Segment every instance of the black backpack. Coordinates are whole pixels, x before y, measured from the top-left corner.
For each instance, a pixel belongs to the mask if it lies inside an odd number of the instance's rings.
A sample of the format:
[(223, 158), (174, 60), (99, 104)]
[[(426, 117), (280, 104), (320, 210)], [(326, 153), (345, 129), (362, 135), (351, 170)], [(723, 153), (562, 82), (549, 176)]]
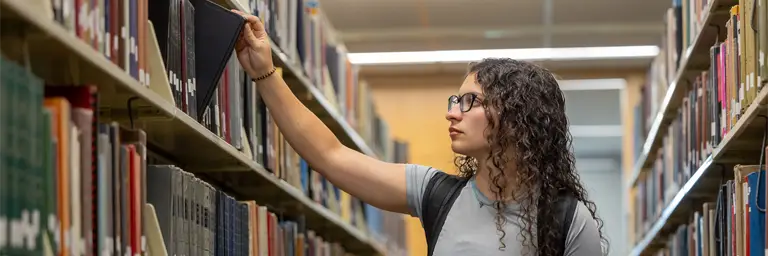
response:
[[(429, 181), (425, 190), (421, 208), (423, 227), (425, 231), (426, 239), (428, 246), (428, 256), (432, 256), (438, 238), (446, 217), (459, 193), (469, 180), (468, 178), (461, 178), (457, 176), (438, 171)], [(557, 213), (560, 218), (562, 234), (559, 238), (561, 246), (557, 248), (559, 255), (564, 255), (566, 238), (574, 215), (577, 201), (570, 193), (561, 193), (557, 203)]]

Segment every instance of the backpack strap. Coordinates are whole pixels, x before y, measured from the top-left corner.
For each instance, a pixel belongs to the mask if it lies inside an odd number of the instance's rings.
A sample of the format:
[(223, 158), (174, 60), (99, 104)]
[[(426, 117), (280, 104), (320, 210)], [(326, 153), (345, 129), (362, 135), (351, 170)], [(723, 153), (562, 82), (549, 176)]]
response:
[[(564, 191), (561, 191), (558, 195), (555, 207), (555, 215), (559, 219), (560, 227), (560, 235), (557, 239), (558, 242), (557, 253), (556, 255), (565, 255), (567, 238), (568, 234), (575, 212), (578, 201), (572, 194)], [(541, 237), (538, 238), (539, 244), (543, 243)], [(543, 221), (539, 216), (539, 222)], [(538, 232), (539, 234), (542, 232)]]
[(559, 214), (563, 215), (561, 229), (560, 245), (562, 245), (561, 255), (565, 255), (566, 247), (567, 237), (574, 217), (578, 201), (572, 194), (566, 192), (561, 198), (559, 208), (562, 210)]
[(432, 254), (446, 217), (459, 193), (466, 184), (468, 180), (457, 176), (438, 171), (429, 181), (424, 192), (421, 209), (422, 217), (422, 221), (428, 245), (428, 255), (431, 256)]

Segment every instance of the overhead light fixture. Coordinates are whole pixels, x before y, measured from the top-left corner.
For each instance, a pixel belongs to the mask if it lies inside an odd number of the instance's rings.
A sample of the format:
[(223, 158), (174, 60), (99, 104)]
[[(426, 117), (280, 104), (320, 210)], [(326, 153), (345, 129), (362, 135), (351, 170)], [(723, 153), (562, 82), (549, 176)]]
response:
[(520, 60), (583, 60), (616, 59), (650, 58), (659, 54), (659, 47), (652, 45), (646, 46), (628, 46), (594, 47), (556, 48), (499, 49), (481, 50), (456, 50), (434, 51), (390, 52), (352, 53), (348, 55), (350, 62), (361, 65), (392, 64), (418, 64), (441, 63), (458, 63), (476, 61), (491, 57), (502, 58), (502, 57)]

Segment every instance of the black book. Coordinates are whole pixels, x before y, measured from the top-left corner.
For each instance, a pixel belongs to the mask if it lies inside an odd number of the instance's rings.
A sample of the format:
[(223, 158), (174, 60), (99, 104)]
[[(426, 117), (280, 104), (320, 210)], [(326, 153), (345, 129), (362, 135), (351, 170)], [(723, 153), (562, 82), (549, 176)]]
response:
[(214, 90), (218, 87), (218, 82), (234, 50), (235, 45), (245, 24), (245, 20), (243, 17), (207, 0), (191, 0), (195, 9), (194, 18), (195, 61), (196, 93), (197, 109), (202, 109), (209, 104), (214, 95)]

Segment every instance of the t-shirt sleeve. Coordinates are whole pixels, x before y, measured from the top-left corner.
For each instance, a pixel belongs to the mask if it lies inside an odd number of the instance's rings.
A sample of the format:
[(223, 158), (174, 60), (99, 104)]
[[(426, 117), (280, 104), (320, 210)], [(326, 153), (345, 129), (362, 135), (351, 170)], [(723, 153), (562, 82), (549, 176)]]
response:
[(439, 170), (426, 166), (411, 164), (406, 164), (406, 185), (407, 201), (411, 216), (421, 219), (421, 208), (424, 192), (429, 181), (435, 174)]
[(593, 219), (591, 214), (585, 204), (578, 202), (573, 219), (566, 238), (566, 247), (565, 256), (586, 256), (603, 255), (600, 234), (599, 234), (597, 221)]

